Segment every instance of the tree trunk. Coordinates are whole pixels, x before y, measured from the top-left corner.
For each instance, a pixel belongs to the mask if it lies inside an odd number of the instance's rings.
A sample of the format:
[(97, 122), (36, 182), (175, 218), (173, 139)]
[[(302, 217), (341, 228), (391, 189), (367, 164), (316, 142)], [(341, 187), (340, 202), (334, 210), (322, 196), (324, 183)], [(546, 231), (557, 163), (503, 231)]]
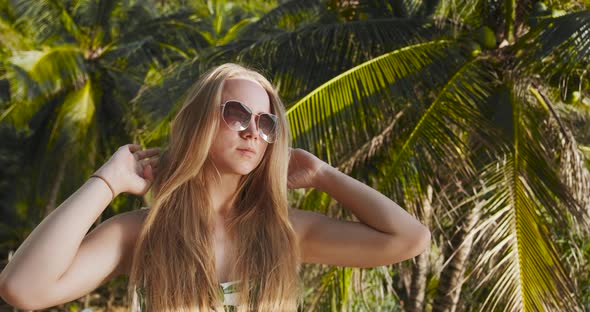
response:
[[(416, 312), (424, 311), (425, 293), (426, 292), (427, 276), (429, 269), (429, 259), (430, 247), (421, 254), (415, 258), (415, 261), (412, 266), (412, 277), (409, 295), (409, 299), (407, 311)], [(426, 197), (422, 200), (421, 205), (418, 209), (421, 215), (422, 222), (428, 227), (430, 228), (430, 221), (432, 213), (432, 205), (431, 207), (433, 188), (429, 185), (427, 189)]]
[(65, 174), (65, 170), (67, 162), (67, 159), (63, 159), (59, 164), (58, 170), (52, 185), (52, 188), (49, 195), (48, 201), (45, 207), (44, 212), (44, 218), (48, 216), (56, 207), (57, 198), (62, 185)]
[(467, 212), (466, 220), (461, 225), (461, 227), (445, 247), (443, 253), (445, 260), (450, 259), (448, 264), (441, 273), (440, 279), (436, 296), (434, 300), (432, 312), (452, 312), (456, 311), (457, 306), (460, 296), (463, 283), (463, 277), (467, 260), (472, 247), (473, 240), (473, 236), (469, 234), (471, 230), (479, 220), (480, 216), (480, 212), (477, 208), (473, 208)]

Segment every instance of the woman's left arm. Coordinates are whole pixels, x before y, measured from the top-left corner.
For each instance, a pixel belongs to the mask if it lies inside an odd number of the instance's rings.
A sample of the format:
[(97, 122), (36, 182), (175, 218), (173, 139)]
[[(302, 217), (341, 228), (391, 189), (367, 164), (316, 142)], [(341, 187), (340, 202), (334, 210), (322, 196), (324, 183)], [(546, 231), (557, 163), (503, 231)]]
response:
[(289, 188), (315, 188), (326, 193), (352, 212), (362, 222), (356, 222), (333, 219), (318, 213), (293, 209), (295, 225), (301, 232), (304, 261), (308, 262), (360, 267), (369, 267), (394, 263), (414, 257), (424, 251), (430, 245), (430, 230), (390, 199), (374, 189), (339, 171), (303, 149), (294, 149), (291, 153), (289, 168)]

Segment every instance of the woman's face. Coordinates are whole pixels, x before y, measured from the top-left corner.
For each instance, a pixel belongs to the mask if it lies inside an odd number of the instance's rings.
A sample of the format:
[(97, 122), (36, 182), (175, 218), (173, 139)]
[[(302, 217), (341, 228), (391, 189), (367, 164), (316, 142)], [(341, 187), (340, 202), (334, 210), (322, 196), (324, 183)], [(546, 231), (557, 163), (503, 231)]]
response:
[[(256, 168), (262, 159), (267, 148), (268, 143), (261, 138), (256, 125), (255, 115), (259, 113), (270, 113), (270, 101), (267, 92), (258, 82), (244, 78), (232, 78), (225, 81), (224, 87), (222, 91), (222, 102), (218, 104), (220, 105), (229, 100), (235, 100), (240, 102), (249, 107), (253, 113), (248, 128), (242, 131), (235, 131), (229, 128), (223, 120), (220, 120), (215, 139), (210, 151), (210, 155), (218, 170), (223, 173), (246, 175)], [(222, 109), (219, 105), (218, 110)]]

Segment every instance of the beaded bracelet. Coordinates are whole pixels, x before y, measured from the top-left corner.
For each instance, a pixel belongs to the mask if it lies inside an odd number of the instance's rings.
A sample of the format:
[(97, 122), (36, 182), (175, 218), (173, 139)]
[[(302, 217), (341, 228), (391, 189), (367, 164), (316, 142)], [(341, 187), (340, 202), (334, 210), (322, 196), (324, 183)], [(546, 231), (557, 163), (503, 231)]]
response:
[(103, 177), (96, 174), (94, 174), (90, 176), (90, 178), (95, 177), (103, 180), (107, 185), (111, 191), (112, 193), (112, 200), (114, 200), (115, 194), (114, 190), (110, 183), (104, 178)]

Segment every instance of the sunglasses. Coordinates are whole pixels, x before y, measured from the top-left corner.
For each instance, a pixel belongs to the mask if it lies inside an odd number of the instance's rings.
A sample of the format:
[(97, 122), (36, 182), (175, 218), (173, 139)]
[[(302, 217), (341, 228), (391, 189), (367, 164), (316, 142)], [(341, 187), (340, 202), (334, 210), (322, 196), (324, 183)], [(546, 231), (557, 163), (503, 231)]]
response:
[(240, 101), (230, 100), (221, 105), (222, 109), (222, 117), (227, 126), (234, 131), (241, 131), (245, 130), (249, 127), (252, 115), (255, 115), (257, 128), (259, 134), (266, 142), (271, 143), (275, 142), (278, 134), (277, 128), (278, 120), (278, 116), (268, 113), (263, 113), (253, 114), (251, 109)]

